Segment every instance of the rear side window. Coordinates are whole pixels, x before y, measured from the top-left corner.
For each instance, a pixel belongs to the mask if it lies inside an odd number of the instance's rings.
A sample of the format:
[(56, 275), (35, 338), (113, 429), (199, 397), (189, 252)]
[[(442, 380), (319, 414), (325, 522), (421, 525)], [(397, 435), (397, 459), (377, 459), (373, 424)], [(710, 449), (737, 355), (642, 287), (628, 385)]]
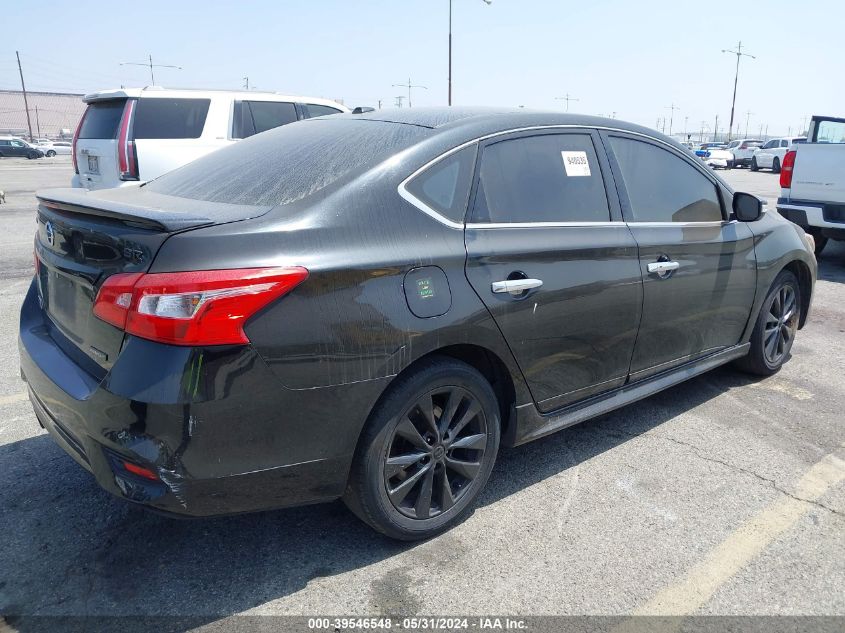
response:
[(125, 99), (115, 99), (117, 100), (100, 101), (89, 104), (83, 119), (78, 138), (83, 139), (115, 139), (124, 108)]
[(631, 207), (629, 221), (642, 222), (702, 222), (719, 221), (723, 219), (719, 197), (714, 183), (679, 156), (649, 143), (618, 137), (610, 137), (612, 149), (619, 164)]
[(134, 127), (134, 139), (195, 139), (201, 136), (210, 104), (210, 99), (140, 98), (136, 109)]
[(345, 181), (425, 138), (432, 131), (423, 127), (376, 121), (340, 119), (336, 116), (280, 127), (252, 137), (202, 157), (147, 184), (150, 190), (165, 194), (206, 201), (238, 204), (265, 205), (287, 204), (312, 196), (334, 183)]
[(448, 156), (431, 166), (408, 183), (407, 190), (421, 201), (442, 215), (455, 222), (463, 222), (472, 182), (472, 176), (477, 149), (477, 145), (473, 144)]
[(609, 220), (609, 208), (605, 189), (596, 153), (591, 136), (587, 134), (553, 134), (502, 141), (485, 147), (482, 153), (479, 174), (479, 185), (475, 199), (472, 218), (473, 222), (510, 223), (537, 222), (589, 222)]
[(817, 128), (815, 138), (816, 142), (821, 143), (845, 143), (845, 121), (833, 120), (822, 120), (817, 123)]
[(325, 105), (309, 104), (305, 104), (306, 117), (311, 118), (319, 116), (337, 114), (341, 112), (340, 110)]
[(236, 101), (234, 109), (233, 138), (247, 138), (252, 135), (290, 123), (295, 122), (298, 118), (294, 104), (289, 102), (253, 101)]

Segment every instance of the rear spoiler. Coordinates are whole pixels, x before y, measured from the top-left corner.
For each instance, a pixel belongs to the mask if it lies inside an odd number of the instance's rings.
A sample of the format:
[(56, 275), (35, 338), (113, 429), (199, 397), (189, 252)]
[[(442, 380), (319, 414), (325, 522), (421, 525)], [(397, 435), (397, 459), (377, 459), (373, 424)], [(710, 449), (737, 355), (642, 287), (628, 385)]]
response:
[(46, 189), (35, 192), (39, 204), (62, 212), (97, 216), (159, 231), (174, 232), (257, 217), (266, 213), (273, 207), (230, 204), (203, 201), (155, 193), (138, 186), (91, 191), (77, 188)]

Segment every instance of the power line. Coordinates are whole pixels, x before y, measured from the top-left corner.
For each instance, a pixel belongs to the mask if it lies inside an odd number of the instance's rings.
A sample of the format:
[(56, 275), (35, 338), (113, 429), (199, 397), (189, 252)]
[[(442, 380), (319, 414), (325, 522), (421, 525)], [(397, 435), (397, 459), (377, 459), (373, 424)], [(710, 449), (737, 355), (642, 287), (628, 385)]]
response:
[(572, 101), (579, 101), (579, 99), (570, 96), (567, 92), (566, 95), (562, 97), (555, 97), (555, 100), (564, 100), (566, 104), (566, 108), (565, 111), (568, 112), (569, 110), (569, 102)]
[[(412, 85), (410, 77), (407, 84), (393, 84), (393, 87), (406, 87), (408, 91), (408, 108), (412, 107), (412, 88), (416, 88), (429, 89), (425, 86), (421, 85)], [(401, 108), (401, 101), (399, 106)]]
[(154, 71), (154, 67), (168, 68), (179, 69), (183, 69), (179, 66), (160, 64), (154, 64), (152, 60), (151, 53), (148, 57), (149, 61), (144, 63), (128, 62), (120, 62), (120, 66), (127, 65), (146, 66), (150, 68), (151, 79), (152, 85), (155, 85)]

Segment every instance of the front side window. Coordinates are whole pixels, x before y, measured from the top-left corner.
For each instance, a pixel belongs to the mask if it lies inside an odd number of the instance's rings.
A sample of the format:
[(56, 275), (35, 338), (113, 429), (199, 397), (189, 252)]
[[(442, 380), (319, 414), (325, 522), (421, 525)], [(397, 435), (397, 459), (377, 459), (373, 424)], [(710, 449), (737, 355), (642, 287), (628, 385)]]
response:
[(763, 146), (763, 149), (770, 149), (774, 148), (778, 146), (778, 142), (777, 140), (773, 140), (768, 142)]
[(17, 147), (21, 148), (26, 146), (25, 145), (23, 142), (15, 140), (11, 141), (11, 143), (12, 147)]
[(210, 104), (210, 99), (152, 98), (140, 98), (137, 106), (133, 131), (135, 139), (195, 139), (201, 137)]
[(641, 222), (702, 222), (721, 221), (723, 217), (719, 197), (714, 183), (679, 156), (647, 142), (612, 136), (611, 145), (620, 168), (630, 204), (628, 221)]
[(439, 161), (417, 176), (407, 184), (406, 189), (419, 200), (454, 222), (463, 222), (471, 186), (477, 146), (474, 144), (454, 153)]
[(501, 141), (487, 146), (483, 149), (479, 173), (479, 184), (475, 199), (472, 218), (473, 222), (508, 223), (565, 222), (609, 222), (609, 207), (601, 171), (593, 142), (590, 134), (548, 134)]

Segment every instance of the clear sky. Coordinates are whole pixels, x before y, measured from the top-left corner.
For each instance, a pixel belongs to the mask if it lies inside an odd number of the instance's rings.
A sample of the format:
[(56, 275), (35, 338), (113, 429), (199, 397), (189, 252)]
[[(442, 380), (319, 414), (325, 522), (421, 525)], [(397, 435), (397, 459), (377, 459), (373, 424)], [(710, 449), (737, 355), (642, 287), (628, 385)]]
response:
[[(563, 94), (574, 97), (569, 111), (608, 115), (654, 127), (659, 118), (669, 117), (675, 104), (673, 130), (699, 131), (704, 120), (711, 131), (718, 113), (720, 130), (729, 120), (736, 56), (720, 53), (723, 48), (735, 48), (738, 40), (758, 59), (742, 58), (736, 107), (741, 133), (745, 132), (746, 112), (751, 110), (749, 132), (757, 134), (763, 124), (771, 134), (796, 133), (804, 118), (814, 114), (845, 116), (845, 0), (707, 2), (646, 0), (494, 0), (490, 6), (479, 0), (453, 0), (453, 102), (457, 105), (522, 105), (533, 108), (564, 109)], [(6, 0), (3, 4), (4, 33), (0, 41), (0, 88), (20, 88), (14, 52), (19, 49), (28, 89), (84, 91), (149, 84), (149, 70), (135, 66), (119, 66), (122, 61), (143, 61), (150, 52), (155, 63), (180, 65), (182, 70), (156, 68), (156, 84), (177, 87), (241, 88), (244, 75), (258, 89), (343, 99), (347, 105), (391, 105), (408, 90), (391, 86), (408, 80), (427, 87), (413, 91), (413, 106), (447, 104), (448, 0), (184, 0), (124, 2)]]

